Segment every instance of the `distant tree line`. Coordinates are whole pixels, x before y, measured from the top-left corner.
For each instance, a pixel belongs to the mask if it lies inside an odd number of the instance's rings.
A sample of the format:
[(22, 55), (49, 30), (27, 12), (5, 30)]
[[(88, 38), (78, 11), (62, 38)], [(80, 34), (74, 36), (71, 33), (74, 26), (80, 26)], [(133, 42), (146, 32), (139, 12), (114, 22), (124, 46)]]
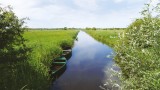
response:
[(93, 28), (87, 27), (86, 26), (85, 30), (120, 30), (124, 29), (123, 30), (127, 28), (99, 28), (91, 27)]
[(30, 30), (74, 30), (79, 28), (73, 28), (75, 27), (69, 28), (65, 27), (63, 28), (27, 28)]
[(120, 30), (124, 29), (123, 30), (127, 28), (100, 28), (92, 27), (80, 28), (76, 28), (72, 27), (72, 28), (65, 27), (63, 28), (28, 28), (28, 30)]

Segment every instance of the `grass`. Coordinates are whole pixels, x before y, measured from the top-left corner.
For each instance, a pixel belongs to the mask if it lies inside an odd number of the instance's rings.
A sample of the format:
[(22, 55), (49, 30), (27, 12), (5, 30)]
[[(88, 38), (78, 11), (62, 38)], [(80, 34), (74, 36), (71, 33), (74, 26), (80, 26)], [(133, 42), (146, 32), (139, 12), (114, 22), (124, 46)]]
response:
[(118, 38), (119, 40), (118, 35), (118, 34), (123, 32), (125, 30), (87, 30), (84, 32), (86, 32), (99, 41), (100, 41), (112, 47), (114, 47), (117, 43)]
[(33, 90), (45, 90), (49, 89), (50, 83), (51, 85), (51, 80), (50, 76), (48, 72), (52, 61), (53, 59), (54, 58), (58, 56), (62, 53), (62, 50), (60, 46), (61, 45), (64, 43), (66, 44), (66, 43), (71, 46), (73, 45), (73, 42), (78, 32), (79, 31), (73, 30), (57, 30), (51, 31), (43, 30), (45, 31), (35, 30), (30, 30), (27, 32), (25, 32), (24, 37), (28, 40), (26, 43), (27, 46), (33, 49), (31, 53), (29, 53), (29, 57), (25, 61), (21, 61), (12, 63), (1, 63), (0, 66), (0, 73), (1, 71), (0, 78), (0, 90), (22, 90), (26, 89)]

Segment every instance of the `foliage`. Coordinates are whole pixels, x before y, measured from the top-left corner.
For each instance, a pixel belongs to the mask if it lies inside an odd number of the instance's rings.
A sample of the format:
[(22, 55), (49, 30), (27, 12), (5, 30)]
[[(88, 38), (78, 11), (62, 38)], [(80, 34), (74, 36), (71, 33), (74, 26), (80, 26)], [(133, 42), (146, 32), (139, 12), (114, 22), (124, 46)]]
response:
[(96, 27), (91, 27), (93, 28), (87, 27), (86, 26), (85, 30), (97, 30)]
[(137, 19), (129, 25), (127, 29), (133, 29), (135, 27), (138, 29), (140, 29), (141, 24), (142, 26), (143, 20), (141, 19)]
[(1, 62), (4, 61), (6, 62), (8, 60), (12, 61), (16, 61), (20, 59), (24, 58), (25, 54), (26, 56), (27, 50), (27, 49), (24, 42), (25, 42), (25, 39), (23, 38), (23, 34), (26, 29), (24, 26), (24, 19), (20, 19), (16, 16), (12, 10), (12, 8), (11, 7), (1, 8), (0, 6), (0, 60)]
[(141, 19), (137, 19), (136, 22), (132, 23), (126, 32), (121, 35), (120, 38), (119, 43), (120, 44), (116, 45), (116, 51), (117, 55), (116, 55), (115, 59), (119, 67), (121, 68), (122, 72), (121, 78), (122, 83), (121, 86), (122, 90), (131, 90), (129, 89), (136, 90), (158, 90), (160, 87), (159, 85), (160, 81), (159, 77), (160, 73), (160, 52), (159, 54), (160, 48), (160, 40), (159, 42), (160, 36), (160, 24), (159, 19), (160, 21), (159, 15), (160, 14), (154, 11), (156, 10), (157, 12), (158, 8), (158, 4), (157, 7), (153, 7), (149, 4), (146, 4), (146, 5), (145, 9), (141, 12), (143, 16), (143, 18)]
[(67, 27), (64, 27), (64, 30), (67, 30)]
[(95, 26), (94, 28), (93, 26), (92, 30), (96, 30)]
[(72, 46), (72, 42), (69, 42), (69, 41), (65, 39), (60, 42), (60, 46), (63, 50), (64, 49), (68, 47)]

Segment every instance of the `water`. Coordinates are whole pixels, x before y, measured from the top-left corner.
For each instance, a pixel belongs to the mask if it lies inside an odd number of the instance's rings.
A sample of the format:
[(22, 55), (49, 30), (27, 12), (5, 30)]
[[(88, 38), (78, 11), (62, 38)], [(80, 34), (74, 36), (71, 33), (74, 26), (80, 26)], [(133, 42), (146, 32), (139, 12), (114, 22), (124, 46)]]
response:
[(112, 58), (107, 58), (107, 55), (111, 55), (112, 52), (113, 54), (113, 50), (109, 47), (97, 41), (90, 36), (86, 33), (82, 31), (80, 31), (77, 37), (78, 37), (78, 41), (75, 41), (74, 47), (72, 49), (72, 57), (68, 60), (67, 64), (67, 68), (65, 72), (54, 82), (53, 83), (51, 90), (102, 90), (99, 86), (104, 84), (108, 78), (109, 77), (107, 73), (105, 71), (109, 68), (114, 64), (114, 60), (113, 62)]

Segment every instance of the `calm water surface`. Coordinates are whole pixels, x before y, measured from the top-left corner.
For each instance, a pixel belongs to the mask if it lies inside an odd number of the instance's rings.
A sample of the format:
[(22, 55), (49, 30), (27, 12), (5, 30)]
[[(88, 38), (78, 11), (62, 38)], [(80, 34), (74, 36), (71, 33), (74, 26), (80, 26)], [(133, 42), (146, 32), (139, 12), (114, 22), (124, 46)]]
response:
[(113, 54), (113, 50), (109, 47), (97, 41), (90, 36), (86, 33), (82, 31), (80, 31), (77, 37), (78, 37), (78, 41), (75, 41), (74, 47), (72, 49), (72, 57), (68, 60), (67, 64), (67, 68), (65, 72), (54, 82), (53, 83), (51, 90), (102, 90), (99, 86), (104, 84), (108, 77), (108, 75), (105, 71), (109, 68), (114, 64), (114, 60), (113, 62), (112, 58), (107, 58), (107, 55), (111, 55), (112, 52)]

